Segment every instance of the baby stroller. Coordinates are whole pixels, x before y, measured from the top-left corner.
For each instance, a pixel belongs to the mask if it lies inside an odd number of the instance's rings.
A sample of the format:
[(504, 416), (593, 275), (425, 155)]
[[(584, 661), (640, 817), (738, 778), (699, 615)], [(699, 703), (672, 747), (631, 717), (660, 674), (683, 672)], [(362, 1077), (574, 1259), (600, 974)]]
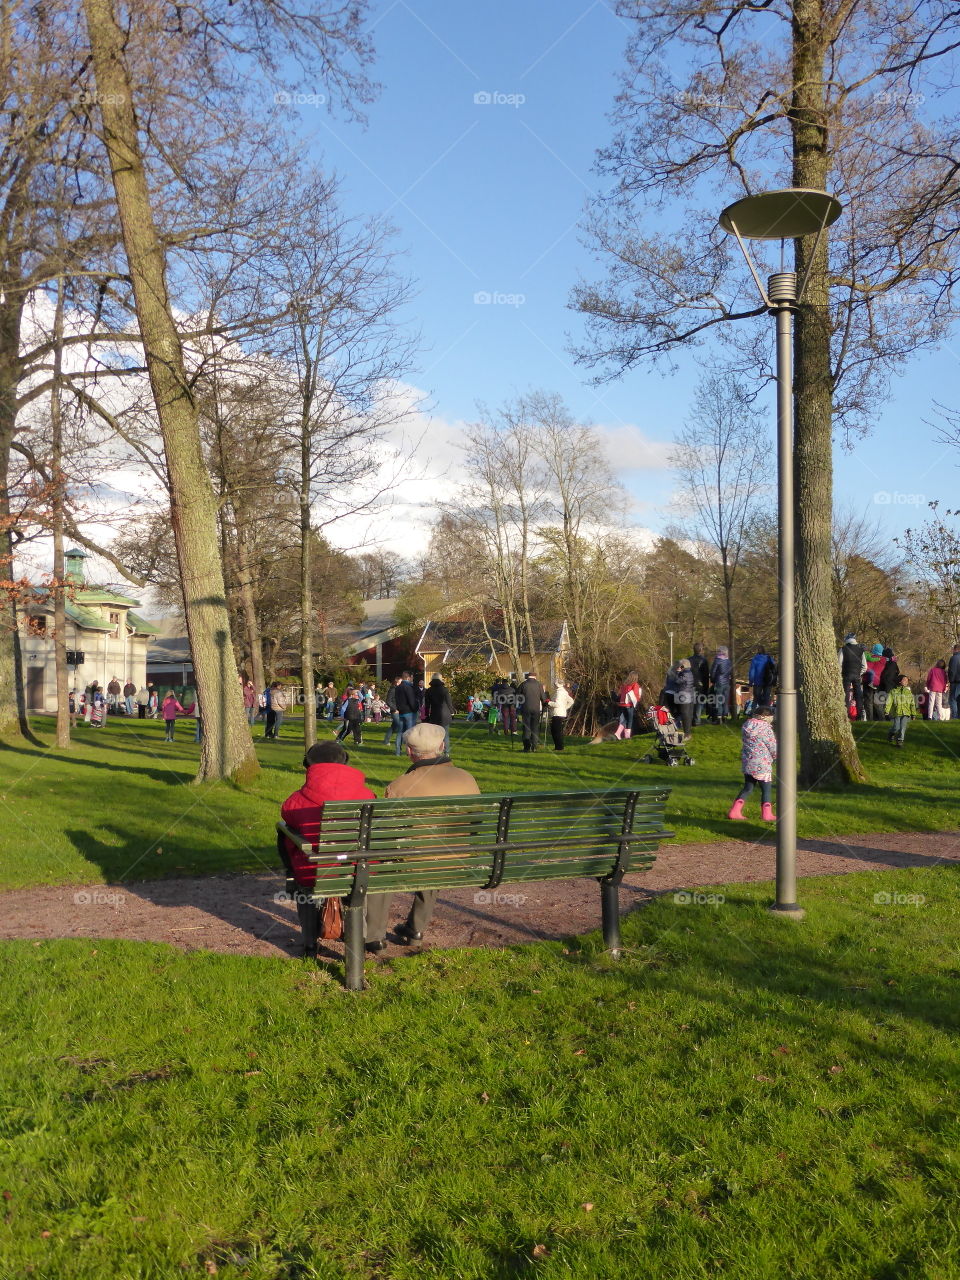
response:
[[(648, 716), (657, 741), (656, 752), (669, 765), (675, 767), (681, 764), (691, 766), (695, 764), (695, 759), (688, 754), (685, 748), (683, 731), (667, 708), (661, 705), (648, 708)], [(649, 752), (641, 758), (643, 763), (651, 763), (655, 757)]]

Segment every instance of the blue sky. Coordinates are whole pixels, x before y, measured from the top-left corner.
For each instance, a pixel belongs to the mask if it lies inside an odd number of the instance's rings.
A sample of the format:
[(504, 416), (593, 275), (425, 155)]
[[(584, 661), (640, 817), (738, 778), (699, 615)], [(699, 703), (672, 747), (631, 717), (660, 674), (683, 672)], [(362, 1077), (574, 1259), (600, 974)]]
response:
[[(601, 182), (593, 171), (595, 151), (610, 139), (609, 112), (628, 30), (602, 0), (518, 0), (469, 5), (440, 0), (376, 0), (373, 10), (380, 98), (369, 110), (366, 128), (329, 115), (322, 107), (298, 106), (302, 131), (313, 156), (342, 175), (344, 204), (354, 213), (385, 212), (398, 228), (404, 266), (416, 284), (410, 320), (421, 328), (426, 347), (413, 382), (429, 395), (435, 419), (427, 436), (455, 438), (457, 421), (474, 416), (477, 399), (494, 404), (533, 385), (561, 392), (576, 414), (610, 429), (610, 447), (637, 501), (635, 519), (656, 530), (668, 521), (673, 479), (664, 465), (666, 446), (689, 407), (701, 355), (682, 357), (676, 374), (637, 371), (599, 389), (589, 385), (587, 372), (575, 366), (567, 348), (582, 333), (579, 319), (566, 304), (576, 277), (598, 273), (577, 229), (586, 201)], [(837, 500), (878, 518), (892, 536), (923, 515), (926, 500), (954, 501), (960, 456), (934, 444), (934, 400), (959, 405), (958, 343), (917, 359), (897, 382), (870, 438), (851, 453), (836, 447)], [(775, 393), (767, 393), (772, 422)]]

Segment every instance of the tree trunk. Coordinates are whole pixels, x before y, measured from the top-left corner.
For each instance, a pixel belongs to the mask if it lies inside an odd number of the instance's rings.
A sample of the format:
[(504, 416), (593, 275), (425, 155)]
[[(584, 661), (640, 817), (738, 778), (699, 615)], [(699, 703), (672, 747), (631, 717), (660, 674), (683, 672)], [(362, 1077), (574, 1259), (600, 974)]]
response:
[(236, 551), (238, 591), (251, 663), (251, 677), (258, 693), (262, 693), (266, 686), (259, 620), (257, 616), (253, 591), (249, 551), (245, 532), (241, 527), (238, 518)]
[[(8, 297), (0, 302), (0, 579), (13, 579), (13, 551), (10, 502), (8, 483), (11, 449), (16, 421), (16, 402), (19, 374), (18, 364), (22, 302)], [(27, 718), (20, 660), (15, 591), (0, 599), (0, 739), (31, 738)]]
[(727, 633), (728, 657), (731, 665), (730, 670), (730, 683), (727, 694), (727, 704), (725, 708), (716, 707), (717, 715), (732, 715), (733, 709), (736, 705), (735, 690), (736, 679), (735, 668), (734, 620), (732, 596), (732, 582), (730, 578), (727, 547), (723, 547), (723, 583)]
[(63, 321), (63, 282), (61, 278), (58, 283), (54, 325), (53, 387), (51, 394), (51, 470), (54, 488), (51, 497), (52, 507), (54, 631), (55, 676), (56, 680), (56, 744), (58, 748), (68, 748), (71, 744), (68, 675), (67, 669), (64, 544), (64, 506), (66, 494), (62, 452), (62, 413), (61, 388)]
[[(801, 782), (808, 787), (865, 780), (845, 705), (833, 628), (831, 575), (832, 553), (832, 374), (830, 344), (828, 237), (825, 232), (812, 262), (806, 295), (797, 312), (794, 343), (795, 469), (797, 572), (797, 640)], [(822, 33), (826, 22), (822, 0), (795, 0), (793, 24), (793, 177), (795, 186), (825, 191), (830, 168), (824, 94), (826, 44)], [(795, 266), (801, 283), (811, 259), (816, 237), (812, 235), (795, 241)]]
[(317, 730), (313, 662), (312, 544), (310, 501), (310, 435), (305, 423), (301, 441), (300, 523), (300, 608), (301, 612), (300, 645), (301, 674), (303, 705), (304, 748), (308, 749), (316, 742)]
[(216, 506), (208, 473), (203, 460), (196, 409), (184, 369), (182, 349), (166, 290), (164, 257), (154, 224), (149, 188), (141, 151), (129, 73), (124, 61), (124, 37), (116, 21), (112, 0), (83, 0), (101, 116), (147, 367), (163, 438), (171, 501), (171, 516), (184, 594), (187, 627), (205, 732), (198, 780), (229, 777), (239, 782), (251, 779), (259, 770), (245, 714), (232, 646), (222, 564), (219, 555)]

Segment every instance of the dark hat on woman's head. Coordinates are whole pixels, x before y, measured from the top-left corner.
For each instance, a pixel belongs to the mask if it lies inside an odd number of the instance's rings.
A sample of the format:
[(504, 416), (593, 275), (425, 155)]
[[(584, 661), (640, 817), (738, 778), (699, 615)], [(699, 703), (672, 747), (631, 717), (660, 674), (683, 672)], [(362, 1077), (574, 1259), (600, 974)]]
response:
[(348, 763), (349, 757), (348, 753), (337, 741), (325, 741), (316, 743), (307, 750), (303, 759), (303, 767), (307, 768), (313, 764), (324, 763), (333, 763), (344, 764)]

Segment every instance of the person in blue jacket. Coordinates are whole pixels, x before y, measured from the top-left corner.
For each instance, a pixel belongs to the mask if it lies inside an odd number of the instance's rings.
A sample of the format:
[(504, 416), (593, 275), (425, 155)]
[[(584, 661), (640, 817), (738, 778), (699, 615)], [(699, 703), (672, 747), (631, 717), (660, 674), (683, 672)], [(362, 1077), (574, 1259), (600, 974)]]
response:
[(772, 691), (777, 679), (777, 669), (776, 664), (772, 656), (768, 654), (763, 646), (758, 646), (751, 662), (748, 674), (748, 681), (753, 689), (753, 705), (755, 709), (761, 706), (769, 706), (772, 699)]

